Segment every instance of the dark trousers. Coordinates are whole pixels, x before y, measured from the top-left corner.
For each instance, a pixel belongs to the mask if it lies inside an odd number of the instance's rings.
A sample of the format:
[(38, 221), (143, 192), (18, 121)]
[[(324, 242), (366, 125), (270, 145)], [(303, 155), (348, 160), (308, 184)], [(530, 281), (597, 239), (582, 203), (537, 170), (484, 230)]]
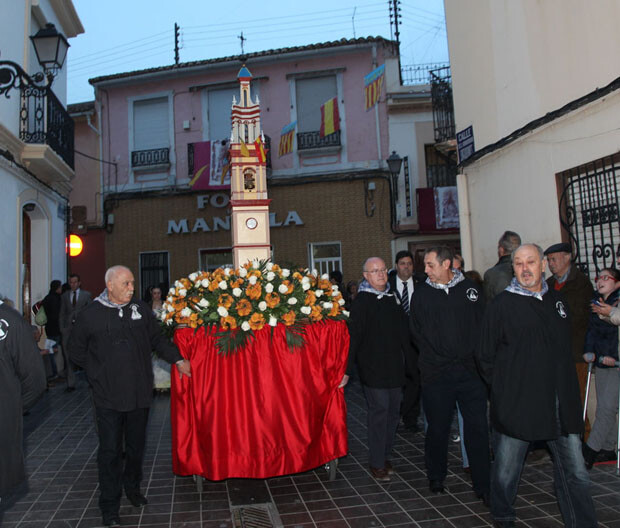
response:
[[(142, 466), (149, 409), (147, 408), (124, 412), (96, 407), (96, 413), (99, 441), (99, 446), (97, 459), (98, 465), (100, 493), (99, 504), (102, 513), (109, 514), (118, 514), (120, 503), (122, 488), (129, 493), (140, 490), (140, 484), (142, 477)], [(123, 465), (123, 445), (125, 452), (125, 457)]]
[(403, 397), (400, 412), (403, 422), (406, 427), (416, 427), (420, 411), (420, 376), (416, 358), (406, 363), (406, 382), (403, 391)]
[(465, 446), (469, 459), (474, 490), (479, 493), (489, 493), (490, 469), (489, 439), (487, 421), (487, 390), (479, 376), (461, 367), (453, 367), (431, 382), (422, 385), (422, 400), (428, 424), (425, 441), (425, 458), (428, 480), (443, 482), (447, 474), (447, 450), (455, 406), (457, 402), (463, 418)]
[(369, 387), (362, 384), (368, 406), (367, 425), (368, 432), (369, 462), (370, 467), (378, 469), (384, 468), (386, 460), (390, 457), (399, 421), (400, 404), (402, 399), (402, 387), (386, 389)]

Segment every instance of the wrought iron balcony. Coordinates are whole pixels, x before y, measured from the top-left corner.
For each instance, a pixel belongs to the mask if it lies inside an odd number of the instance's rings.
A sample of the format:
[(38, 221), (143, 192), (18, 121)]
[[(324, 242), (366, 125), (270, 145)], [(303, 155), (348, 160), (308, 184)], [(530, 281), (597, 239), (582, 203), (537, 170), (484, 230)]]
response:
[(299, 151), (313, 149), (329, 147), (339, 147), (341, 144), (341, 132), (339, 130), (331, 134), (321, 138), (319, 131), (303, 132), (297, 133), (297, 148)]
[(401, 68), (402, 81), (403, 85), (420, 85), (431, 84), (431, 71), (446, 67), (449, 67), (449, 63), (425, 63), (427, 64), (403, 65)]
[(132, 151), (131, 156), (131, 166), (134, 168), (146, 168), (155, 166), (168, 165), (170, 164), (169, 157), (169, 147), (142, 150)]
[(450, 66), (436, 69), (429, 72), (431, 77), (431, 91), (435, 137), (436, 143), (442, 143), (448, 140), (455, 138), (455, 124), (451, 80), (451, 75)]
[(20, 120), (20, 139), (26, 143), (33, 144), (46, 144), (60, 156), (70, 168), (74, 169), (74, 122), (67, 111), (52, 91), (48, 86), (23, 85), (20, 87), (21, 97)]

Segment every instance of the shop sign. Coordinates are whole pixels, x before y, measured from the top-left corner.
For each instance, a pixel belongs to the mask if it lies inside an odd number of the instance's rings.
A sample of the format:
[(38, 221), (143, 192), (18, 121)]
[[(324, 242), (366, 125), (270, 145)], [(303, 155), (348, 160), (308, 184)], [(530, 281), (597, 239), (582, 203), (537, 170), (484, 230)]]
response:
[[(209, 225), (206, 219), (201, 217), (196, 218), (191, 225), (186, 218), (178, 220), (168, 219), (167, 235), (176, 234), (181, 234), (201, 232), (230, 231), (231, 227), (230, 216), (222, 217), (213, 216)], [(297, 211), (288, 211), (287, 215), (284, 221), (278, 221), (277, 217), (275, 212), (270, 213), (270, 227), (287, 227), (293, 225), (305, 225)]]

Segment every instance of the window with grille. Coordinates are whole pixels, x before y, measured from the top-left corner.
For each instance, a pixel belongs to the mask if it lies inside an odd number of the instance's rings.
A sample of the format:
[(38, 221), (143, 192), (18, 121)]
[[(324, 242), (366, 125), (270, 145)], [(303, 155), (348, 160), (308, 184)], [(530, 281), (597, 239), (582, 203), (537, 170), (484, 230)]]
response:
[(213, 271), (218, 268), (223, 267), (233, 267), (233, 257), (231, 248), (218, 248), (216, 249), (204, 249), (200, 250), (200, 270), (205, 271)]
[(332, 271), (337, 270), (342, 270), (342, 265), (341, 242), (322, 242), (320, 243), (310, 243), (309, 246), (309, 268), (318, 270), (319, 274), (328, 274)]
[(165, 251), (163, 252), (149, 252), (140, 254), (140, 299), (148, 299), (150, 287), (157, 287), (161, 288), (164, 299), (169, 288), (169, 253)]
[(425, 146), (425, 159), (426, 165), (427, 187), (430, 188), (452, 186), (456, 186), (456, 182), (457, 166), (455, 161), (438, 151), (432, 143)]

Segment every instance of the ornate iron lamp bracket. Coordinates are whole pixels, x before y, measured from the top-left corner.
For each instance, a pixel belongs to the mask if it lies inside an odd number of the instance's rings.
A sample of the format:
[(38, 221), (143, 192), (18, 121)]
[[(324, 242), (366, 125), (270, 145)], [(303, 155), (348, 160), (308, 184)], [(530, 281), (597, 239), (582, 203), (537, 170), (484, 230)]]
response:
[(10, 98), (10, 93), (11, 89), (15, 89), (20, 90), (25, 87), (49, 88), (54, 77), (49, 73), (47, 77), (47, 84), (44, 84), (46, 77), (42, 72), (35, 73), (32, 77), (25, 72), (17, 63), (10, 61), (0, 61), (0, 96), (4, 95), (7, 99)]

